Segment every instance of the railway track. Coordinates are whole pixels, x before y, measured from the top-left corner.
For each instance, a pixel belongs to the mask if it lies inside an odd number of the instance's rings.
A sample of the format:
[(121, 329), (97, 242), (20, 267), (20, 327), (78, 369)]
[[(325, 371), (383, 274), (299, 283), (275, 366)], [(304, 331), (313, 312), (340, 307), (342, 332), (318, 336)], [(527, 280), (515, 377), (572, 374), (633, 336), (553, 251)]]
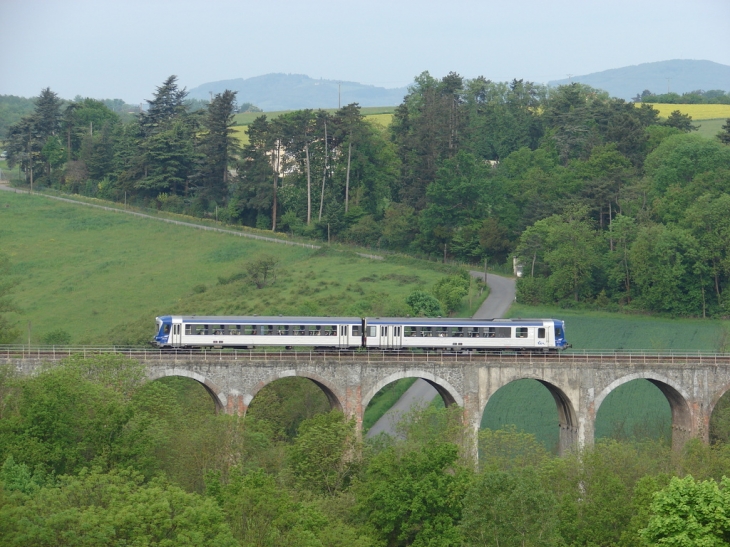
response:
[(152, 361), (171, 362), (198, 361), (251, 362), (256, 361), (289, 362), (333, 361), (374, 363), (381, 362), (476, 362), (495, 363), (524, 362), (536, 364), (557, 362), (578, 365), (582, 363), (650, 364), (655, 363), (672, 364), (684, 364), (688, 363), (730, 365), (730, 354), (703, 352), (609, 351), (573, 350), (557, 353), (547, 353), (511, 351), (491, 352), (406, 351), (358, 350), (279, 350), (275, 348), (265, 348), (248, 350), (236, 349), (159, 349), (140, 347), (98, 346), (0, 346), (0, 361), (27, 360), (58, 361), (73, 355), (92, 356), (102, 354), (119, 354), (128, 358), (148, 362)]

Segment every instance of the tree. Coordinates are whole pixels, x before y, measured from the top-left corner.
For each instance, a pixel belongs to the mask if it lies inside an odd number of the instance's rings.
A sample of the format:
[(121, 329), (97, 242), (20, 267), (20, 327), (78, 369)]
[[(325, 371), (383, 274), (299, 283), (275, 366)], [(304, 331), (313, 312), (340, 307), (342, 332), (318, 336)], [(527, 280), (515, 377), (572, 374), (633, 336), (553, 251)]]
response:
[(467, 545), (497, 545), (501, 547), (548, 546), (556, 545), (557, 536), (556, 532), (557, 524), (556, 501), (553, 495), (543, 487), (536, 471), (530, 467), (510, 472), (498, 471), (488, 471), (478, 476), (470, 488), (464, 500), (464, 512), (460, 527)]
[(246, 265), (246, 270), (250, 279), (258, 289), (262, 289), (268, 284), (275, 282), (276, 278), (276, 267), (279, 261), (276, 257), (269, 255), (263, 255), (263, 256), (251, 262)]
[(682, 114), (678, 109), (672, 112), (664, 123), (667, 126), (676, 128), (683, 132), (688, 133), (693, 131), (697, 131), (699, 127), (692, 125), (692, 117), (688, 114)]
[(717, 138), (719, 139), (722, 144), (730, 145), (730, 118), (728, 118), (725, 123), (722, 127), (722, 131), (717, 134)]
[(458, 446), (448, 443), (433, 443), (402, 452), (392, 447), (373, 457), (358, 488), (358, 508), (371, 529), (373, 535), (386, 545), (396, 547), (412, 545), (440, 547), (457, 546), (462, 543), (457, 525), (461, 517), (462, 501), (469, 479), (469, 472), (458, 464)]
[(139, 126), (144, 137), (146, 137), (165, 129), (173, 118), (177, 118), (187, 113), (187, 108), (185, 104), (185, 99), (187, 95), (187, 91), (178, 87), (177, 80), (177, 76), (171, 75), (164, 81), (162, 85), (157, 87), (153, 100), (147, 100), (148, 106), (147, 111), (140, 114), (139, 119)]
[(440, 303), (435, 297), (421, 290), (416, 290), (409, 295), (406, 299), (406, 303), (411, 309), (414, 316), (422, 317), (438, 317), (443, 315)]
[(170, 545), (232, 547), (238, 545), (225, 521), (223, 511), (212, 499), (189, 493), (160, 479), (146, 483), (141, 475), (132, 471), (113, 471), (107, 474), (96, 471), (83, 470), (80, 474), (60, 477), (57, 486), (45, 486), (30, 494), (15, 496), (0, 506), (0, 520), (8, 524), (3, 536), (5, 545), (18, 546), (31, 544), (41, 547), (63, 545), (91, 546), (96, 545), (134, 545), (165, 546)]
[(354, 419), (346, 419), (340, 411), (332, 411), (303, 421), (299, 427), (298, 435), (289, 451), (289, 459), (297, 485), (311, 491), (332, 496), (346, 489), (358, 470), (359, 462), (358, 454), (361, 449), (357, 443)]
[(723, 478), (720, 489), (714, 480), (697, 481), (689, 475), (683, 478), (673, 477), (667, 487), (656, 494), (651, 509), (653, 514), (646, 528), (641, 531), (643, 538), (651, 545), (670, 545), (680, 547), (706, 546), (710, 547), (727, 545), (730, 540), (730, 479)]
[(443, 277), (435, 284), (433, 291), (435, 296), (441, 303), (444, 309), (450, 313), (455, 311), (461, 304), (465, 296), (467, 296), (469, 289), (469, 278), (467, 272), (466, 276), (462, 275), (454, 275)]
[(197, 175), (198, 195), (204, 202), (213, 201), (221, 204), (227, 199), (229, 191), (228, 183), (229, 173), (229, 168), (239, 147), (238, 140), (234, 137), (232, 128), (235, 111), (235, 102), (236, 92), (227, 90), (222, 93), (215, 95), (208, 107), (203, 124), (206, 130), (201, 138), (200, 151), (203, 158)]

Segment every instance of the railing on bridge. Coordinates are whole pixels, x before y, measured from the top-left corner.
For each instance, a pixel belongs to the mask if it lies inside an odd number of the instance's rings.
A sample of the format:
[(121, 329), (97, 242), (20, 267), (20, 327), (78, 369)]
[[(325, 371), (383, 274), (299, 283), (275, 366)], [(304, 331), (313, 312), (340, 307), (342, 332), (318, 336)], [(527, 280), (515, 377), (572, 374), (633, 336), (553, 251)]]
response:
[(50, 361), (58, 361), (75, 354), (86, 357), (102, 354), (119, 354), (129, 358), (144, 361), (191, 361), (252, 362), (256, 361), (287, 362), (337, 361), (342, 362), (427, 362), (450, 363), (478, 362), (564, 363), (574, 365), (585, 363), (597, 363), (632, 365), (650, 364), (660, 362), (665, 365), (694, 363), (705, 365), (730, 365), (730, 354), (700, 351), (606, 350), (572, 350), (556, 353), (501, 351), (497, 352), (401, 351), (363, 350), (340, 350), (314, 351), (310, 348), (286, 350), (275, 348), (261, 348), (248, 350), (236, 349), (159, 349), (147, 347), (104, 346), (0, 345), (0, 360), (34, 359)]

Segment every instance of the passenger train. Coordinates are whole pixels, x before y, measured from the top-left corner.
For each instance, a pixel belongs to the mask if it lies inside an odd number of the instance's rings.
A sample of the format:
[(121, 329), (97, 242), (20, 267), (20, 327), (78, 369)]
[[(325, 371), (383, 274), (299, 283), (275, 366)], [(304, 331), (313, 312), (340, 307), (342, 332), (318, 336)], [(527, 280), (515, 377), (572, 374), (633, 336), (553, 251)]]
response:
[(396, 318), (250, 316), (162, 316), (156, 318), (157, 333), (151, 344), (160, 348), (228, 348), (251, 349), (257, 347), (278, 347), (288, 349), (295, 347), (309, 347), (315, 349), (354, 350), (358, 348), (388, 350), (511, 351), (557, 352), (571, 346), (566, 342), (564, 321), (552, 319), (490, 319)]

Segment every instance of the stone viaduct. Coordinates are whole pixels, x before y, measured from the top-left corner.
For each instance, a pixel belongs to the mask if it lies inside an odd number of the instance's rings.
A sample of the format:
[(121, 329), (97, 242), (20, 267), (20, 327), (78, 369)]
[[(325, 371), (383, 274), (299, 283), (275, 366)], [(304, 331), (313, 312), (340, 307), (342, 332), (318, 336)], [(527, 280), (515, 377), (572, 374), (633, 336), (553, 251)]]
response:
[[(212, 397), (220, 412), (243, 415), (259, 390), (277, 379), (295, 376), (307, 378), (323, 389), (332, 406), (355, 418), (359, 427), (365, 409), (372, 398), (382, 387), (398, 379), (409, 377), (423, 378), (434, 386), (448, 405), (455, 404), (462, 408), (465, 424), (478, 431), (486, 404), (496, 391), (510, 382), (522, 379), (536, 379), (552, 393), (557, 409), (561, 453), (575, 446), (591, 445), (594, 440), (594, 425), (600, 405), (613, 390), (625, 383), (637, 379), (646, 379), (658, 387), (668, 400), (672, 415), (672, 445), (676, 449), (693, 436), (708, 442), (710, 416), (717, 401), (730, 387), (730, 356), (616, 354), (602, 355), (563, 354), (558, 356), (471, 355), (360, 353), (327, 354), (307, 353), (240, 353), (210, 352), (171, 355), (154, 351), (138, 352), (128, 354), (145, 364), (149, 380), (170, 376), (184, 376), (200, 382)], [(20, 374), (31, 374), (55, 359), (47, 354), (17, 356), (0, 354), (0, 363), (12, 363)]]

